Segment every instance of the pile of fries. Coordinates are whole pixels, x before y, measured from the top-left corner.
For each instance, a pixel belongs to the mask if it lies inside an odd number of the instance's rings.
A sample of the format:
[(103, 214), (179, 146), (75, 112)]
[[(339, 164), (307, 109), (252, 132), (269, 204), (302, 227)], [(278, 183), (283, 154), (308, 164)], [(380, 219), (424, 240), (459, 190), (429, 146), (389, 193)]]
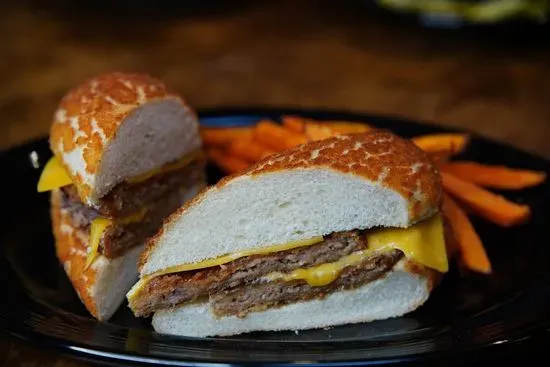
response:
[[(507, 167), (502, 165), (487, 165), (472, 161), (464, 161), (452, 160), (453, 157), (464, 150), (470, 140), (467, 134), (446, 133), (419, 136), (410, 139), (419, 147), (431, 155), (440, 169), (444, 191), (443, 206), (443, 215), (447, 218), (458, 252), (457, 258), (460, 264), (475, 272), (487, 274), (491, 273), (492, 267), (482, 242), (467, 214), (473, 214), (490, 221), (502, 227), (509, 227), (524, 223), (531, 217), (531, 211), (529, 206), (513, 202), (496, 193), (489, 191), (490, 189), (517, 190), (539, 185), (546, 180), (546, 172), (525, 170)], [(282, 124), (269, 120), (260, 120), (253, 126), (242, 127), (202, 128), (201, 133), (206, 148), (208, 159), (228, 174), (238, 173), (258, 161), (277, 152), (311, 141), (320, 140), (341, 134), (369, 131), (376, 128), (363, 123), (340, 121), (319, 121), (296, 116), (282, 116)]]

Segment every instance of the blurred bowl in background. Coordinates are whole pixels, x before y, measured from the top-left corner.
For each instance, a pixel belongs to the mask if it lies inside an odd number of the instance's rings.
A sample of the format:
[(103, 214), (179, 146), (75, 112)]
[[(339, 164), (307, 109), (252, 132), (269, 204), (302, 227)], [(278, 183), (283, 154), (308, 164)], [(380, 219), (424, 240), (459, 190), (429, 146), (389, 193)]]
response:
[(490, 25), (516, 21), (544, 24), (548, 21), (550, 2), (546, 0), (425, 0), (373, 0), (377, 6), (390, 11), (404, 14), (415, 15), (422, 24), (432, 27), (457, 28), (470, 25)]

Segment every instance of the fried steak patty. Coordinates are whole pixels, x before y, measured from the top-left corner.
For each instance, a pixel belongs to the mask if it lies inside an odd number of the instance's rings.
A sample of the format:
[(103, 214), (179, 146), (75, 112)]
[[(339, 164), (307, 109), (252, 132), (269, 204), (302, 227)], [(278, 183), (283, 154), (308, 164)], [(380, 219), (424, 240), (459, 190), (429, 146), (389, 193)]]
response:
[[(92, 220), (104, 216), (112, 220), (113, 224), (106, 229), (100, 241), (99, 250), (105, 257), (112, 258), (120, 256), (127, 250), (142, 243), (149, 237), (155, 234), (160, 227), (164, 219), (183, 204), (183, 200), (188, 190), (199, 183), (204, 181), (204, 173), (196, 163), (175, 171), (153, 177), (143, 182), (131, 185), (124, 183), (117, 186), (103, 201), (103, 208), (95, 209), (82, 203), (73, 185), (64, 187), (60, 190), (61, 194), (61, 208), (67, 212), (73, 226), (80, 229), (89, 230)], [(124, 219), (137, 214), (138, 221), (128, 221)], [(120, 215), (110, 216), (103, 213), (117, 213)], [(141, 219), (140, 214), (144, 215)]]
[(336, 233), (326, 237), (322, 242), (310, 246), (264, 255), (255, 255), (242, 258), (221, 266), (198, 270), (158, 276), (152, 279), (130, 299), (130, 306), (136, 316), (145, 317), (161, 309), (170, 308), (189, 301), (209, 297), (215, 308), (215, 312), (220, 315), (243, 314), (256, 307), (268, 307), (272, 305), (312, 298), (345, 287), (357, 286), (377, 277), (390, 270), (401, 255), (400, 251), (378, 255), (368, 259), (362, 264), (356, 267), (347, 269), (342, 273), (345, 277), (326, 287), (311, 287), (302, 281), (284, 282), (267, 282), (261, 277), (273, 272), (285, 273), (300, 268), (305, 268), (336, 261), (342, 257), (367, 248), (366, 240), (359, 230)]
[(313, 299), (320, 299), (333, 292), (352, 289), (373, 281), (381, 277), (393, 268), (396, 263), (402, 258), (403, 253), (397, 249), (392, 251), (375, 255), (367, 258), (360, 264), (345, 268), (333, 282), (325, 286), (311, 286), (304, 280), (285, 281), (281, 280), (248, 284), (242, 287), (221, 291), (212, 295), (209, 301), (213, 312), (217, 317), (226, 316), (234, 316), (243, 317), (250, 312), (262, 311), (271, 308)]
[[(117, 185), (106, 195), (100, 199), (100, 204), (96, 211), (102, 215), (108, 217), (122, 217), (131, 215), (138, 211), (146, 205), (151, 204), (172, 192), (184, 188), (191, 188), (197, 183), (205, 180), (205, 174), (202, 168), (204, 163), (202, 159), (181, 168), (156, 175), (146, 180), (135, 183), (130, 183), (124, 182)], [(81, 203), (75, 185), (70, 185), (62, 188), (62, 191), (74, 202)]]
[[(184, 190), (177, 190), (167, 195), (159, 200), (153, 205), (146, 207), (143, 217), (139, 221), (126, 223), (112, 219), (112, 224), (104, 232), (99, 244), (99, 252), (109, 258), (114, 258), (123, 254), (129, 249), (141, 244), (149, 237), (155, 234), (162, 224), (163, 220), (180, 206), (182, 205), (185, 192)], [(92, 220), (102, 215), (99, 212), (91, 208), (85, 206), (79, 202), (75, 202), (65, 194), (61, 193), (61, 208), (67, 211), (72, 224), (77, 228), (88, 231)]]

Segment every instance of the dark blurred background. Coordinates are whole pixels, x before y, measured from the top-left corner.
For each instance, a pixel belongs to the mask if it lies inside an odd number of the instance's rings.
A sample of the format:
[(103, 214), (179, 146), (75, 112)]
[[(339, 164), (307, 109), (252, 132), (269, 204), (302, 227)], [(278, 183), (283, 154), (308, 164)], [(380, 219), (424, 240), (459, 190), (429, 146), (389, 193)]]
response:
[[(398, 115), (470, 129), (549, 157), (550, 93), (550, 31), (543, 19), (521, 9), (485, 10), (483, 23), (469, 23), (447, 13), (437, 16), (418, 10), (394, 12), (392, 7), (379, 8), (374, 1), (138, 1), (121, 0), (115, 1), (25, 0), (0, 2), (0, 27), (3, 40), (0, 44), (0, 149), (6, 149), (22, 142), (47, 134), (52, 114), (61, 96), (74, 85), (97, 73), (115, 70), (147, 72), (162, 79), (182, 94), (197, 108), (222, 106), (297, 106), (330, 108)], [(526, 1), (530, 4), (546, 4), (546, 1)], [(477, 14), (462, 7), (463, 14)]]
[[(84, 1), (64, 0), (0, 1), (0, 117), (0, 150), (8, 149), (29, 140), (46, 136), (58, 101), (69, 88), (98, 73), (116, 70), (146, 72), (162, 79), (198, 109), (222, 106), (277, 106), (340, 109), (400, 116), (468, 129), (550, 158), (550, 32), (546, 21), (548, 1), (494, 1), (491, 8), (475, 7), (483, 2), (450, 1), (426, 9), (426, 1), (381, 1), (383, 8), (373, 1), (183, 1), (110, 0)], [(0, 362), (6, 365), (45, 366), (79, 366), (83, 364), (62, 358), (51, 351), (40, 350), (21, 343), (2, 340), (0, 344)], [(402, 3), (414, 4), (412, 8), (399, 8)]]

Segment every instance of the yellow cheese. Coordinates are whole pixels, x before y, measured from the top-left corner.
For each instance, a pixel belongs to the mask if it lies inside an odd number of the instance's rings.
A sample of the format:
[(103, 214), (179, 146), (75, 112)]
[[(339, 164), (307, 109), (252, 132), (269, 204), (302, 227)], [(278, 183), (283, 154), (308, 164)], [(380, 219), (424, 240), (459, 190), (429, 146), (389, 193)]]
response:
[(90, 248), (88, 252), (87, 260), (84, 269), (87, 269), (94, 261), (98, 254), (99, 244), (103, 233), (113, 222), (107, 218), (99, 217), (92, 220), (91, 224), (89, 244)]
[(141, 222), (147, 212), (147, 207), (143, 207), (143, 208), (136, 212), (130, 215), (116, 219), (116, 223), (120, 225), (126, 225), (128, 224)]
[(395, 249), (401, 250), (407, 258), (444, 273), (448, 271), (448, 261), (443, 232), (442, 218), (438, 215), (406, 229), (381, 229), (367, 233), (368, 249), (356, 252), (343, 257), (337, 261), (307, 268), (297, 269), (286, 274), (277, 272), (268, 274), (265, 278), (269, 280), (276, 280), (281, 279), (285, 281), (304, 280), (311, 286), (326, 286), (338, 278), (342, 270), (350, 266), (358, 265), (364, 260), (375, 252), (388, 251)]
[(72, 184), (72, 180), (71, 178), (57, 157), (53, 156), (46, 164), (41, 174), (37, 187), (37, 192), (45, 192), (65, 186)]
[(276, 280), (281, 279), (285, 281), (300, 280), (304, 280), (311, 286), (325, 286), (331, 283), (338, 278), (342, 270), (347, 267), (360, 264), (363, 260), (374, 252), (373, 250), (361, 250), (345, 256), (335, 262), (322, 264), (308, 268), (297, 269), (286, 274), (278, 272), (271, 273), (264, 277), (267, 280), (273, 281)]
[[(90, 228), (90, 233), (89, 244), (90, 248), (88, 253), (87, 260), (85, 266), (85, 270), (89, 267), (98, 256), (99, 245), (104, 232), (107, 228), (113, 224), (113, 220), (103, 217), (99, 217), (92, 220)], [(126, 217), (123, 217), (116, 220), (116, 224), (122, 225), (126, 225), (132, 223), (136, 223), (141, 221), (147, 212), (147, 208), (142, 208), (141, 210)]]
[(197, 150), (188, 154), (187, 154), (177, 161), (167, 164), (137, 176), (127, 179), (126, 182), (131, 183), (137, 183), (142, 182), (158, 174), (165, 173), (179, 169), (190, 164), (202, 156), (202, 150)]
[(369, 249), (375, 250), (386, 249), (398, 249), (402, 251), (406, 257), (423, 265), (441, 272), (448, 272), (448, 261), (444, 235), (443, 220), (439, 214), (427, 219), (408, 228), (387, 228), (375, 230), (367, 233), (367, 241)]

